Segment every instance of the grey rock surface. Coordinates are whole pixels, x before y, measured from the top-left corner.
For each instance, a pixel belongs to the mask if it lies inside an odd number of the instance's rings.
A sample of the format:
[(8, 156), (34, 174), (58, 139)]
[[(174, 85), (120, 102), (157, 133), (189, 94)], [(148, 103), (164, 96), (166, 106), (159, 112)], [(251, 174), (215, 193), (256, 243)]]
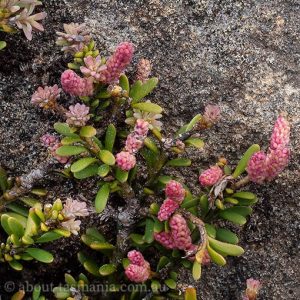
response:
[[(51, 130), (53, 123), (59, 119), (52, 114), (43, 112), (30, 104), (31, 93), (40, 85), (59, 83), (59, 77), (67, 62), (55, 45), (55, 31), (62, 30), (62, 23), (85, 22), (91, 30), (103, 54), (109, 54), (120, 41), (129, 40), (136, 45), (135, 63), (142, 57), (149, 58), (154, 64), (153, 74), (160, 79), (159, 87), (150, 97), (165, 108), (164, 123), (167, 129), (173, 132), (197, 113), (201, 112), (207, 103), (216, 103), (220, 105), (223, 117), (219, 125), (203, 135), (207, 143), (203, 151), (193, 153), (193, 174), (189, 171), (183, 171), (184, 181), (193, 187), (192, 181), (197, 185), (197, 175), (200, 168), (205, 168), (216, 161), (218, 156), (225, 155), (231, 164), (235, 165), (245, 150), (253, 143), (258, 143), (266, 149), (273, 124), (279, 112), (286, 112), (292, 125), (292, 157), (290, 165), (273, 183), (263, 186), (251, 186), (260, 199), (249, 222), (242, 229), (234, 228), (241, 235), (241, 244), (247, 251), (241, 258), (231, 258), (225, 267), (212, 266), (204, 268), (201, 281), (196, 283), (183, 274), (182, 280), (198, 287), (200, 300), (228, 300), (241, 299), (241, 292), (245, 287), (245, 280), (250, 277), (261, 279), (263, 286), (259, 299), (300, 299), (299, 243), (300, 157), (300, 86), (299, 69), (300, 55), (299, 22), (300, 4), (298, 0), (245, 1), (223, 0), (135, 0), (49, 0), (44, 3), (48, 17), (45, 23), (46, 33), (36, 35), (31, 43), (27, 42), (21, 34), (7, 37), (8, 48), (0, 53), (0, 161), (13, 175), (21, 175), (46, 158), (46, 153), (39, 143), (40, 136)], [(20, 278), (31, 278), (25, 272)]]

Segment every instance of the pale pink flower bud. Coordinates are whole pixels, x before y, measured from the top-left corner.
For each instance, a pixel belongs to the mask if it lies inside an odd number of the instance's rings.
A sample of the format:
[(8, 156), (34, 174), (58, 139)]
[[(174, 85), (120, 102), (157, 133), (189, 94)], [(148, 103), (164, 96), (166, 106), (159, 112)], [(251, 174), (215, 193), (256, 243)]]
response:
[(162, 232), (158, 233), (154, 233), (154, 237), (157, 242), (158, 242), (167, 249), (173, 249), (175, 248), (175, 244), (172, 237), (171, 233), (167, 232)]
[(132, 250), (128, 252), (127, 256), (131, 263), (132, 264), (140, 266), (144, 266), (145, 264), (146, 263), (147, 263), (142, 254), (142, 253), (136, 250)]
[(175, 245), (178, 249), (183, 250), (189, 249), (192, 245), (191, 233), (187, 225), (187, 223), (185, 219), (180, 215), (179, 214), (175, 214), (170, 220), (169, 224), (171, 229), (171, 234), (174, 241)]
[(62, 228), (67, 230), (71, 232), (72, 234), (77, 235), (80, 230), (81, 221), (79, 220), (75, 220), (73, 217), (72, 219), (65, 221), (61, 223)]
[(179, 203), (171, 199), (166, 199), (161, 206), (159, 211), (158, 214), (158, 218), (160, 221), (164, 221), (168, 219), (179, 207)]
[(166, 197), (167, 197), (181, 204), (185, 197), (185, 194), (186, 192), (182, 185), (178, 182), (174, 180), (170, 180), (166, 185), (165, 190)]
[(61, 83), (64, 90), (66, 92), (74, 96), (80, 96), (78, 97), (85, 96), (89, 96), (93, 94), (93, 79), (91, 78), (82, 78), (76, 74), (73, 70), (67, 70), (62, 73), (61, 78)]
[(222, 177), (223, 176), (223, 172), (221, 168), (217, 166), (214, 166), (210, 168), (201, 173), (201, 174), (199, 177), (199, 181), (202, 186), (212, 186), (218, 182)]
[(279, 148), (284, 148), (288, 145), (290, 137), (290, 125), (288, 121), (282, 116), (280, 116), (276, 121), (274, 126), (273, 131), (270, 142), (270, 149), (275, 150)]
[(145, 266), (140, 266), (132, 264), (130, 264), (125, 270), (125, 274), (129, 280), (133, 282), (140, 283), (144, 282), (150, 278), (150, 268)]
[(101, 76), (100, 72), (106, 69), (106, 66), (102, 65), (102, 61), (100, 56), (98, 56), (95, 58), (91, 56), (87, 56), (89, 57), (85, 57), (84, 60), (85, 66), (81, 66), (80, 69), (80, 70), (85, 76), (89, 77), (93, 77), (94, 79), (99, 81)]
[(122, 151), (116, 155), (116, 163), (120, 169), (125, 170), (123, 171), (128, 171), (133, 168), (134, 168), (135, 164), (136, 164), (136, 160), (135, 156), (126, 151)]
[(202, 260), (201, 264), (204, 265), (208, 265), (212, 262), (211, 261), (209, 254), (207, 250), (205, 250)]
[(67, 156), (58, 156), (60, 155), (56, 154), (56, 150), (60, 147), (63, 146), (59, 143), (55, 144), (54, 145), (49, 147), (50, 153), (52, 156), (53, 157), (59, 162), (63, 164), (65, 164), (69, 161), (69, 157)]
[(132, 43), (126, 42), (122, 42), (124, 43), (119, 44), (115, 52), (108, 60), (106, 64), (106, 68), (101, 74), (101, 76), (100, 81), (108, 84), (118, 80), (121, 74), (129, 64), (131, 61), (133, 56), (134, 48)]
[(279, 175), (288, 164), (289, 162), (290, 153), (289, 149), (285, 148), (279, 148), (275, 150), (272, 150), (268, 153), (266, 161), (266, 180), (269, 181), (273, 180), (273, 179)]
[(260, 288), (261, 288), (261, 284), (259, 280), (256, 280), (252, 278), (248, 279), (247, 280), (247, 288), (245, 294), (246, 297), (250, 300), (254, 300), (256, 299)]
[(65, 217), (67, 218), (84, 217), (89, 215), (89, 213), (85, 202), (81, 202), (76, 200), (70, 199), (72, 198), (67, 198), (62, 211)]
[(52, 86), (53, 87), (48, 86), (44, 87), (45, 88), (39, 87), (37, 90), (32, 96), (31, 101), (34, 104), (45, 109), (53, 108), (55, 107), (57, 103), (56, 101), (60, 96), (61, 89), (56, 85)]
[(217, 123), (221, 117), (220, 110), (219, 106), (215, 105), (208, 105), (205, 107), (205, 111), (203, 117), (206, 123), (209, 127)]
[(139, 80), (143, 82), (147, 81), (149, 78), (151, 71), (152, 68), (151, 63), (148, 59), (140, 59), (137, 66), (136, 80)]
[(129, 153), (133, 154), (139, 151), (143, 145), (143, 141), (141, 140), (139, 136), (138, 136), (134, 133), (132, 133), (127, 136), (125, 148)]
[(87, 122), (90, 118), (89, 111), (89, 107), (83, 104), (80, 104), (78, 103), (73, 106), (72, 104), (69, 108), (69, 112), (68, 110), (65, 114), (67, 118), (66, 122), (70, 125), (78, 127), (82, 127), (86, 125)]
[(247, 169), (246, 169), (248, 173), (249, 179), (253, 182), (260, 184), (264, 182), (266, 175), (266, 161), (267, 157), (265, 153), (261, 151), (254, 154), (253, 154), (248, 163)]
[(43, 135), (40, 139), (41, 143), (46, 147), (48, 147), (52, 146), (57, 143), (59, 142), (58, 138), (54, 136), (49, 134), (47, 134)]
[(142, 119), (137, 119), (135, 124), (134, 131), (137, 134), (141, 136), (147, 136), (149, 128), (149, 123), (146, 121)]

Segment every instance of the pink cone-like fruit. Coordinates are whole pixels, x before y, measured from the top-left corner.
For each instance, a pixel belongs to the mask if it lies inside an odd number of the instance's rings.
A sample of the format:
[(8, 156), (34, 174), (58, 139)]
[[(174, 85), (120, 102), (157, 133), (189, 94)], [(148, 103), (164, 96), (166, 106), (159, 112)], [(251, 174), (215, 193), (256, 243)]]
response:
[(210, 168), (201, 173), (201, 174), (199, 177), (199, 181), (202, 186), (212, 186), (218, 182), (222, 177), (223, 176), (223, 172), (221, 168), (217, 166), (214, 166)]
[(180, 205), (184, 199), (186, 191), (180, 183), (174, 180), (170, 180), (166, 185), (165, 190), (166, 197), (167, 197), (179, 203)]
[(120, 169), (125, 170), (123, 171), (128, 171), (133, 168), (134, 168), (135, 164), (136, 164), (136, 160), (135, 156), (130, 153), (126, 151), (122, 151), (116, 155), (116, 163)]
[(175, 210), (179, 208), (179, 203), (171, 199), (167, 198), (168, 199), (164, 200), (163, 204), (162, 204), (158, 213), (158, 218), (161, 222), (162, 221), (168, 220), (171, 215), (175, 212)]

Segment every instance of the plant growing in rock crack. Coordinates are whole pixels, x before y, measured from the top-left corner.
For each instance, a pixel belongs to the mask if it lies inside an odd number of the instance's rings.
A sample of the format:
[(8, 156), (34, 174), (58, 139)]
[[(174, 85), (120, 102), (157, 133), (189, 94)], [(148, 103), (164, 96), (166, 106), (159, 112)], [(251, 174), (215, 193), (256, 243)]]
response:
[[(244, 249), (238, 245), (239, 240), (236, 234), (227, 228), (230, 223), (241, 226), (245, 224), (257, 199), (256, 195), (244, 189), (249, 182), (261, 184), (273, 180), (288, 164), (290, 152), (289, 147), (290, 126), (285, 117), (281, 116), (276, 121), (267, 154), (257, 144), (251, 145), (233, 171), (229, 162), (222, 157), (199, 175), (201, 194), (196, 194), (184, 184), (189, 179), (170, 176), (172, 168), (189, 168), (192, 163), (188, 156), (187, 147), (202, 148), (205, 144), (200, 138), (202, 131), (208, 129), (220, 120), (220, 108), (215, 105), (208, 105), (202, 115), (198, 114), (173, 136), (165, 134), (161, 120), (163, 109), (146, 98), (158, 84), (158, 78), (149, 78), (152, 64), (144, 59), (139, 62), (135, 78), (131, 82), (124, 72), (132, 60), (134, 48), (130, 42), (120, 43), (113, 54), (107, 59), (100, 56), (95, 44), (84, 25), (73, 23), (65, 26), (65, 33), (58, 33), (57, 45), (74, 57), (61, 76), (61, 89), (57, 86), (39, 88), (32, 97), (32, 103), (44, 109), (49, 109), (59, 114), (66, 121), (54, 124), (55, 131), (61, 135), (60, 139), (55, 135), (46, 134), (40, 140), (49, 149), (50, 163), (45, 161), (43, 167), (22, 177), (19, 184), (11, 185), (0, 199), (1, 208), (11, 206), (11, 202), (31, 191), (35, 181), (41, 179), (52, 166), (54, 159), (65, 166), (59, 173), (71, 180), (83, 180), (95, 182), (98, 190), (95, 196), (95, 211), (105, 217), (107, 213), (114, 221), (117, 233), (115, 237), (105, 237), (95, 228), (89, 228), (80, 238), (90, 249), (79, 253), (78, 258), (86, 271), (112, 285), (114, 292), (119, 292), (123, 298), (151, 299), (182, 298), (181, 290), (185, 290), (185, 299), (196, 299), (195, 290), (178, 281), (178, 273), (182, 267), (190, 270), (195, 280), (200, 279), (202, 266), (213, 262), (222, 266), (226, 264), (227, 257), (243, 255)], [(62, 298), (87, 296), (76, 280), (68, 277), (72, 283)], [(143, 283), (144, 289), (128, 293), (120, 291), (120, 283)], [(75, 101), (68, 109), (58, 102), (63, 90)], [(107, 204), (118, 203), (117, 209)], [(76, 96), (81, 102), (75, 103)], [(49, 225), (40, 219), (41, 224)], [(91, 249), (100, 253), (92, 253)], [(71, 224), (68, 230), (72, 231)]]
[[(80, 228), (81, 221), (75, 218), (87, 216), (89, 214), (85, 203), (70, 199), (66, 200), (64, 205), (59, 198), (52, 204), (48, 204), (42, 205), (38, 199), (28, 197), (21, 197), (19, 203), (11, 203), (6, 205), (6, 211), (1, 213), (1, 226), (7, 237), (6, 241), (0, 243), (0, 262), (9, 264), (11, 268), (20, 271), (24, 268), (22, 261), (28, 261), (35, 260), (45, 263), (51, 263), (55, 257), (49, 252), (38, 247), (42, 244), (48, 243), (63, 237), (68, 237), (72, 234), (77, 235)], [(6, 179), (4, 171), (1, 169), (1, 188), (4, 192), (9, 184)], [(45, 192), (41, 190), (32, 190), (31, 193), (40, 195)]]
[[(30, 0), (0, 0), (0, 30), (9, 33), (15, 33), (19, 29), (23, 30), (25, 35), (28, 40), (32, 40), (32, 31), (44, 31), (43, 26), (37, 22), (44, 19), (48, 15), (44, 12), (33, 14), (36, 6), (42, 5), (42, 1)], [(0, 41), (0, 50), (4, 48), (7, 44), (3, 41)]]

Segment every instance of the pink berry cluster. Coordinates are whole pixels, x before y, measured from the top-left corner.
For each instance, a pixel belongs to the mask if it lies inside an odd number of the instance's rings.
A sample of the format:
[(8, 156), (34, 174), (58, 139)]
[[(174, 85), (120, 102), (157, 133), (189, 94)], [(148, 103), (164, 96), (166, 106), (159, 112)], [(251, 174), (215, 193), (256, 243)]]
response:
[(205, 187), (213, 186), (214, 185), (222, 178), (223, 174), (223, 170), (218, 166), (213, 166), (211, 167), (200, 174), (199, 179), (200, 184)]
[(270, 146), (267, 154), (262, 151), (255, 153), (251, 158), (248, 164), (247, 169), (248, 175), (251, 181), (261, 184), (265, 181), (270, 181), (279, 175), (288, 164), (290, 155), (290, 151), (288, 147), (290, 135), (290, 126), (287, 120), (283, 116), (279, 116), (275, 124), (273, 131), (270, 142)]
[(175, 214), (169, 219), (170, 232), (166, 232), (164, 231), (159, 233), (155, 233), (154, 236), (155, 240), (168, 249), (178, 249), (188, 251), (194, 250), (196, 246), (192, 244), (191, 233), (186, 221), (183, 216), (179, 214)]
[(144, 282), (150, 278), (151, 274), (151, 270), (149, 262), (146, 261), (143, 256), (139, 251), (133, 250), (129, 252), (128, 252), (127, 256), (130, 262), (130, 263), (125, 269), (125, 273), (128, 279), (133, 282), (139, 283)]
[(162, 221), (168, 220), (170, 216), (174, 213), (176, 209), (178, 209), (180, 204), (181, 204), (184, 199), (185, 195), (185, 190), (182, 185), (178, 182), (174, 180), (172, 180), (167, 183), (165, 190), (166, 199), (161, 206), (159, 211), (158, 214), (158, 218), (161, 222)]
[(154, 236), (155, 240), (168, 249), (178, 249), (188, 251), (194, 250), (196, 246), (192, 244), (191, 233), (186, 221), (181, 214), (172, 214), (177, 210), (184, 199), (186, 192), (182, 185), (178, 181), (172, 180), (167, 183), (165, 190), (166, 199), (161, 206), (158, 215), (158, 220), (163, 221), (169, 220), (170, 232), (163, 231), (159, 233), (155, 233)]
[(152, 66), (150, 61), (146, 59), (140, 59), (137, 66), (136, 79), (136, 80), (140, 80), (140, 81), (144, 82), (148, 80), (150, 75)]
[(43, 145), (48, 148), (49, 151), (51, 156), (53, 157), (59, 162), (63, 164), (65, 164), (68, 162), (69, 158), (70, 157), (63, 156), (59, 156), (56, 152), (57, 149), (62, 146), (58, 138), (54, 136), (49, 134), (46, 134), (42, 136), (40, 140)]
[(70, 94), (70, 95), (82, 97), (84, 96), (88, 96), (92, 95), (94, 91), (93, 82), (93, 78), (82, 78), (78, 75), (72, 70), (67, 70), (62, 73), (61, 78), (61, 84), (64, 91)]
[(129, 42), (123, 42), (118, 45), (114, 53), (107, 61), (105, 65), (100, 56), (95, 57), (89, 56), (84, 59), (85, 66), (81, 66), (80, 70), (86, 77), (93, 78), (94, 81), (109, 84), (116, 82), (119, 78), (121, 74), (130, 63), (132, 59), (134, 50), (133, 44)]
[(149, 123), (146, 121), (142, 119), (138, 119), (136, 122), (133, 132), (130, 133), (127, 137), (124, 151), (119, 152), (116, 156), (116, 163), (120, 169), (125, 170), (123, 171), (128, 171), (134, 167), (136, 163), (136, 159), (135, 155), (141, 148), (148, 133), (149, 127)]

